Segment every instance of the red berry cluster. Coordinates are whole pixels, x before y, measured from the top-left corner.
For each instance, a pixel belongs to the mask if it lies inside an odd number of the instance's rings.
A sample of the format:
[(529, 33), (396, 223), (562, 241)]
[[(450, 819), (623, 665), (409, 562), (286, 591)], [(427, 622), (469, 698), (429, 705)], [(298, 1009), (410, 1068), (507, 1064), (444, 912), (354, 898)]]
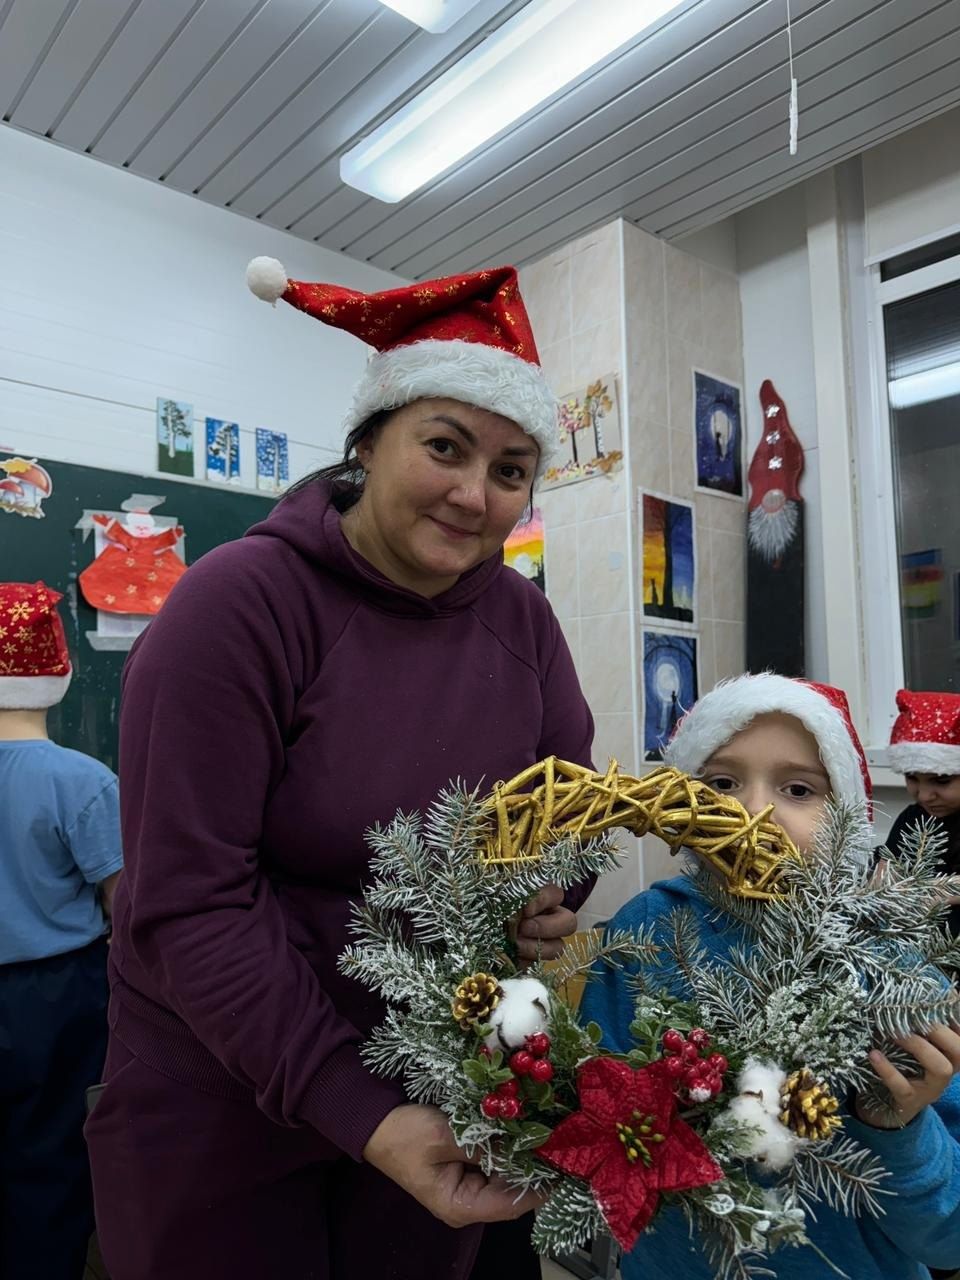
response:
[(549, 1037), (544, 1033), (538, 1033), (525, 1038), (525, 1048), (515, 1051), (511, 1056), (508, 1063), (514, 1078), (498, 1085), (494, 1091), (486, 1094), (481, 1101), (481, 1110), (486, 1117), (510, 1120), (523, 1118), (524, 1113), (521, 1092), (521, 1080), (526, 1078), (536, 1083), (549, 1083), (554, 1074), (554, 1069), (548, 1058), (551, 1045)]
[[(686, 1038), (676, 1029), (667, 1029), (662, 1038), (663, 1058), (667, 1072), (690, 1098), (696, 1090), (715, 1098), (723, 1089), (723, 1076), (728, 1068), (728, 1061), (722, 1053), (709, 1053), (711, 1038), (703, 1028), (694, 1028)], [(695, 1101), (705, 1101), (706, 1097), (697, 1097)]]

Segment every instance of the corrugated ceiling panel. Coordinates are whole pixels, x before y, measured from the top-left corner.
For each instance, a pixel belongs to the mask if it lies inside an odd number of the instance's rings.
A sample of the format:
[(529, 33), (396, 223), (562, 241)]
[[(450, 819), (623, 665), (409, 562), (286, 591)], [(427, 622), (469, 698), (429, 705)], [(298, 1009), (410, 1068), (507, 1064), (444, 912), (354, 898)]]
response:
[(54, 133), (57, 140), (79, 150), (87, 150), (96, 146), (98, 139), (142, 79), (161, 58), (165, 49), (204, 0), (163, 0), (162, 4), (141, 0), (90, 77), (84, 84)]
[(95, 156), (123, 166), (134, 158), (157, 132), (194, 86), (208, 73), (268, 0), (206, 0), (202, 7), (182, 29), (161, 59), (144, 78), (105, 131), (94, 150)]
[(0, 111), (11, 123), (300, 235), (405, 275), (422, 276), (511, 258), (522, 263), (620, 214), (669, 239), (712, 222), (960, 101), (960, 0), (792, 0), (797, 75), (800, 82), (800, 155), (791, 159), (786, 148), (787, 69), (784, 0), (687, 0), (622, 54), (559, 95), (426, 189), (399, 205), (384, 205), (340, 184), (340, 154), (525, 4), (525, 0), (483, 0), (450, 33), (430, 36), (375, 0), (0, 0)]
[(356, 138), (370, 132), (380, 114), (395, 108), (397, 83), (407, 86), (407, 97), (419, 83), (434, 79), (444, 68), (476, 43), (490, 25), (493, 8), (499, 23), (519, 7), (518, 0), (508, 4), (495, 3), (473, 9), (452, 31), (435, 37), (421, 32), (396, 49), (377, 74), (363, 81), (356, 79), (350, 92), (337, 101), (319, 125), (307, 133), (231, 205), (238, 210), (262, 217), (272, 225), (288, 228), (334, 191), (341, 190), (357, 205), (365, 198), (340, 186), (339, 156)]
[(0, 28), (0, 111), (6, 120), (21, 98), (46, 50), (53, 43), (60, 28), (78, 0), (15, 0)]

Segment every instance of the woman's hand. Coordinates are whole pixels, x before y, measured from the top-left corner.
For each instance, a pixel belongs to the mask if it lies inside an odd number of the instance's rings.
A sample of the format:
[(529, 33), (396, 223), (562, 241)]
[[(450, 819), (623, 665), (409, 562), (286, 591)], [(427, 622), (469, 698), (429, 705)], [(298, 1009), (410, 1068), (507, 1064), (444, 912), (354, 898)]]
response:
[(453, 1228), (516, 1218), (541, 1204), (541, 1198), (529, 1191), (518, 1198), (518, 1190), (507, 1187), (500, 1178), (485, 1176), (480, 1169), (470, 1164), (466, 1155), (456, 1144), (446, 1119), (439, 1108), (410, 1104), (400, 1106), (391, 1111), (374, 1131), (364, 1148), (363, 1158), (399, 1185), (443, 1223)]
[(896, 1110), (896, 1122), (892, 1124), (888, 1117), (865, 1107), (859, 1098), (855, 1102), (856, 1115), (866, 1124), (879, 1128), (903, 1127), (916, 1117), (924, 1107), (936, 1101), (944, 1092), (960, 1068), (960, 1035), (955, 1028), (937, 1024), (925, 1035), (911, 1035), (896, 1042), (913, 1056), (923, 1070), (921, 1076), (908, 1078), (892, 1064), (886, 1056), (877, 1050), (871, 1051), (869, 1058), (876, 1072), (889, 1091)]
[(559, 886), (551, 884), (544, 887), (523, 909), (517, 931), (517, 949), (521, 959), (531, 961), (541, 958), (554, 959), (560, 955), (564, 948), (564, 939), (575, 934), (577, 927), (577, 917), (573, 912), (562, 906), (564, 892)]

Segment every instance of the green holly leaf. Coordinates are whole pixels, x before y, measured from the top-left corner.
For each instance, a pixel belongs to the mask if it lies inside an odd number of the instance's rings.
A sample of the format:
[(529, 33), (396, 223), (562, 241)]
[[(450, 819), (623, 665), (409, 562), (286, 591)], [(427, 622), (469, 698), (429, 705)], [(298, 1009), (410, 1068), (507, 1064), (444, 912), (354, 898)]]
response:
[(471, 1082), (478, 1085), (486, 1085), (488, 1078), (488, 1070), (484, 1064), (477, 1060), (473, 1059), (467, 1059), (462, 1062), (462, 1068), (464, 1073)]
[(602, 1038), (602, 1029), (596, 1022), (592, 1021), (587, 1023), (584, 1029), (586, 1034), (593, 1044), (599, 1044)]
[(552, 1131), (547, 1126), (534, 1122), (524, 1122), (521, 1126), (521, 1133), (515, 1145), (514, 1150), (521, 1151), (539, 1147), (548, 1139)]

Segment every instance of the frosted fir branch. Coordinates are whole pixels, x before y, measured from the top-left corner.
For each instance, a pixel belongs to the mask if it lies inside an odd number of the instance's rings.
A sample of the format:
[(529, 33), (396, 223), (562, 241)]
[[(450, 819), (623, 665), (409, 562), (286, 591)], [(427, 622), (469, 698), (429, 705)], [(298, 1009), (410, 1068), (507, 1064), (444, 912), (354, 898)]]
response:
[(548, 1201), (536, 1211), (532, 1236), (533, 1248), (540, 1253), (570, 1253), (586, 1245), (595, 1236), (607, 1234), (602, 1215), (588, 1185), (572, 1178), (565, 1178), (556, 1185)]
[(668, 934), (666, 949), (689, 988), (693, 991), (697, 971), (703, 969), (707, 962), (706, 953), (699, 941), (699, 931), (696, 918), (688, 908), (677, 908), (672, 911), (668, 920)]
[(890, 1040), (895, 1040), (916, 1032), (925, 1033), (935, 1024), (956, 1021), (960, 1010), (957, 991), (945, 984), (935, 970), (926, 975), (900, 977), (894, 971), (882, 979), (867, 995), (864, 1007), (866, 1017), (879, 1035)]
[(883, 1184), (891, 1177), (879, 1158), (850, 1138), (841, 1138), (825, 1144), (811, 1143), (800, 1146), (784, 1180), (796, 1202), (809, 1210), (819, 1200), (847, 1216), (861, 1216), (866, 1213), (874, 1217), (883, 1216), (886, 1212), (880, 1197), (896, 1194)]
[(621, 968), (629, 964), (646, 964), (655, 962), (662, 949), (652, 941), (653, 928), (645, 926), (642, 930), (632, 931), (623, 930), (609, 931), (602, 935), (598, 933), (578, 934), (567, 942), (561, 957), (548, 973), (554, 989), (560, 987), (576, 975), (587, 972), (598, 962), (613, 968)]

